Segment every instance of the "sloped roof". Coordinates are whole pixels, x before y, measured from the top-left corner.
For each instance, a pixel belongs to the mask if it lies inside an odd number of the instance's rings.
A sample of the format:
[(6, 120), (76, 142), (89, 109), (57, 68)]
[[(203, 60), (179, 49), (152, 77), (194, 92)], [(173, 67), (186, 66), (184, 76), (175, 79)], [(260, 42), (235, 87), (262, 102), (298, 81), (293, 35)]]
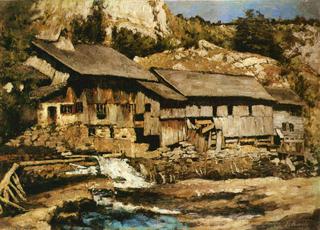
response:
[(155, 72), (167, 82), (180, 92), (187, 97), (246, 97), (256, 99), (260, 99), (274, 101), (274, 99), (268, 93), (264, 88), (254, 77), (248, 76), (240, 76), (220, 74), (205, 73), (188, 71), (182, 71), (159, 69), (154, 69)]
[(280, 104), (293, 105), (297, 105), (301, 106), (304, 105), (304, 102), (300, 99), (298, 95), (291, 90), (287, 88), (281, 87), (265, 87), (267, 91), (272, 97), (276, 99), (276, 101)]
[(41, 87), (35, 90), (30, 93), (30, 98), (33, 100), (38, 100), (49, 96), (59, 91), (65, 87), (66, 87), (67, 83), (68, 82), (62, 82), (64, 83), (57, 84), (53, 84), (46, 86)]
[(122, 54), (118, 52), (111, 48), (100, 45), (94, 45), (80, 44), (74, 46), (75, 51), (69, 51), (61, 50), (55, 47), (52, 43), (45, 42), (40, 40), (32, 42), (34, 45), (48, 54), (57, 60), (61, 63), (73, 70), (83, 75), (108, 76), (112, 76), (136, 79), (153, 81), (157, 81), (157, 78), (149, 72), (150, 71), (145, 70), (136, 63)]
[(182, 95), (174, 90), (170, 88), (164, 84), (161, 83), (151, 82), (137, 81), (146, 88), (154, 92), (163, 98), (166, 99), (180, 101), (184, 101), (188, 99)]

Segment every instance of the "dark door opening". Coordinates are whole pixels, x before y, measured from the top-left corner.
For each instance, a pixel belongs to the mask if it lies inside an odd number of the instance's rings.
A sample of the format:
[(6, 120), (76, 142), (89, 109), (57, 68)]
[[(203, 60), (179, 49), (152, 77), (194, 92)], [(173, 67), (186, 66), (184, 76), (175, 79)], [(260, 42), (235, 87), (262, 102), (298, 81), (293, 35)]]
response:
[(51, 106), (49, 107), (48, 108), (48, 123), (51, 124), (53, 123), (54, 124), (56, 123), (57, 115), (57, 107)]

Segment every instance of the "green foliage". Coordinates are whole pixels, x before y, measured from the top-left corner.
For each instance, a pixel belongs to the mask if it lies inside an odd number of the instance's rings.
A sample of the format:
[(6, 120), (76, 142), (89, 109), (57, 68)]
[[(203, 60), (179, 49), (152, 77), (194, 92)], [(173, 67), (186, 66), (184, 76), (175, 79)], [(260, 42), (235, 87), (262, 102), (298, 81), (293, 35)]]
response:
[(171, 38), (158, 38), (158, 40), (141, 34), (140, 32), (133, 32), (125, 28), (118, 30), (114, 27), (112, 35), (112, 47), (130, 58), (134, 58), (136, 56), (146, 56), (157, 52), (161, 52), (165, 50), (172, 49), (173, 46)]
[(315, 103), (318, 99), (318, 88), (316, 88), (310, 84), (310, 83), (303, 75), (299, 74), (298, 73), (294, 80), (294, 89), (297, 94), (311, 107), (315, 107)]
[(164, 8), (167, 12), (167, 18), (168, 24), (173, 34), (173, 37), (181, 41), (179, 46), (187, 48), (198, 45), (199, 40), (203, 39), (222, 47), (227, 48), (232, 48), (232, 43), (234, 35), (233, 28), (229, 27), (221, 26), (221, 24), (215, 24), (205, 20), (199, 16), (196, 16), (189, 19), (184, 18), (182, 15), (173, 16), (169, 9)]
[[(34, 1), (32, 0), (26, 0), (22, 1), (16, 0), (6, 4), (2, 14), (0, 16), (0, 23), (3, 27), (0, 31), (0, 87), (10, 81), (15, 87), (10, 94), (0, 90), (0, 121), (1, 125), (0, 130), (0, 138), (7, 139), (16, 135), (28, 125), (23, 118), (23, 107), (33, 104), (29, 101), (28, 91), (36, 85), (30, 78), (30, 73), (26, 73), (25, 68), (19, 68), (29, 55), (30, 53), (30, 45), (35, 33), (31, 26), (32, 22), (31, 18), (35, 12), (30, 9)], [(23, 83), (25, 88), (21, 93), (16, 87)]]
[(92, 14), (87, 17), (87, 19), (83, 19), (82, 17), (77, 17), (73, 20), (71, 24), (72, 30), (72, 39), (73, 43), (83, 43), (92, 44), (101, 43), (104, 41), (105, 37), (105, 29), (103, 24), (105, 16), (103, 10), (103, 5), (101, 1), (97, 0), (93, 3), (92, 10)]
[(7, 4), (3, 14), (1, 16), (4, 28), (1, 32), (0, 37), (0, 44), (2, 51), (2, 56), (0, 62), (0, 74), (3, 75), (5, 71), (11, 72), (10, 69), (13, 66), (24, 61), (28, 56), (30, 46), (30, 42), (34, 36), (34, 32), (31, 27), (31, 17), (35, 12), (30, 10), (33, 0), (25, 0), (23, 1), (13, 1)]
[(282, 55), (283, 52), (280, 46), (275, 41), (274, 34), (275, 32), (269, 20), (262, 15), (259, 11), (247, 10), (245, 18), (238, 18), (236, 27), (237, 31), (234, 40), (234, 48), (239, 51), (244, 52), (251, 52), (260, 54), (266, 56), (271, 57), (278, 60), (282, 60), (283, 56)]
[(141, 33), (137, 32), (135, 33), (125, 28), (121, 28), (120, 30), (114, 29), (112, 35), (113, 36), (112, 41), (112, 47), (124, 54), (130, 58), (132, 58), (135, 56), (145, 56), (150, 54), (153, 53), (156, 46), (156, 40), (150, 37), (142, 35)]

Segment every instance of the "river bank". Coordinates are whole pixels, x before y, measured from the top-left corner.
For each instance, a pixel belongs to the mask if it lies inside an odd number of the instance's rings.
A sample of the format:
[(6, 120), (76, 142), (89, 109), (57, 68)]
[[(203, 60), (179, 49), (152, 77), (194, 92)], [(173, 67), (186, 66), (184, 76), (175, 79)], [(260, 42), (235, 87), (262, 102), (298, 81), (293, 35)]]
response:
[[(234, 179), (218, 181), (195, 179), (180, 181), (175, 184), (157, 185), (151, 188), (135, 190), (118, 190), (116, 194), (112, 195), (111, 208), (115, 210), (122, 203), (122, 211), (130, 213), (130, 217), (136, 210), (125, 210), (125, 207), (141, 207), (145, 210), (165, 210), (173, 212), (167, 217), (173, 217), (187, 228), (192, 229), (315, 229), (320, 223), (320, 203), (318, 198), (320, 194), (320, 177), (306, 178), (297, 178), (286, 180), (274, 177), (246, 179)], [(101, 229), (106, 220), (97, 214), (93, 215), (93, 211), (88, 209), (88, 200), (93, 201), (91, 190), (100, 191), (101, 199), (111, 196), (105, 191), (113, 191), (112, 181), (103, 178), (99, 178), (71, 185), (29, 197), (29, 201), (34, 207), (24, 214), (13, 217), (0, 218), (0, 228), (7, 229), (69, 229), (62, 227), (71, 226), (79, 226), (79, 217), (91, 214), (91, 220), (81, 224), (88, 229)], [(81, 213), (75, 213), (75, 209), (70, 209), (70, 204), (82, 205)], [(122, 215), (118, 224), (126, 219)], [(102, 209), (96, 208), (97, 213)], [(155, 225), (153, 229), (158, 229)]]
[(91, 189), (112, 189), (112, 182), (105, 178), (96, 178), (94, 179), (90, 179), (61, 187), (50, 191), (44, 192), (28, 197), (27, 205), (29, 206), (29, 211), (23, 214), (17, 215), (13, 217), (8, 217), (0, 218), (0, 229), (37, 229), (42, 230), (51, 229), (50, 222), (54, 215), (57, 209), (63, 207), (66, 202), (75, 202), (80, 201), (84, 199), (92, 199)]
[[(11, 163), (23, 159), (19, 173), (22, 184), (27, 193), (27, 202), (23, 206), (29, 211), (10, 217), (0, 218), (0, 229), (3, 225), (7, 229), (67, 229), (74, 226), (91, 228), (94, 223), (99, 229), (108, 228), (147, 228), (166, 227), (170, 229), (186, 227), (195, 228), (233, 229), (239, 227), (246, 229), (266, 229), (260, 226), (278, 225), (282, 221), (289, 221), (302, 219), (304, 225), (314, 225), (314, 218), (318, 218), (319, 203), (317, 199), (320, 189), (317, 162), (306, 162), (296, 156), (287, 156), (261, 149), (244, 146), (234, 150), (225, 149), (219, 152), (196, 153), (192, 145), (184, 142), (171, 148), (159, 149), (136, 158), (128, 158), (97, 154), (77, 155), (71, 153), (66, 155), (53, 154), (51, 159), (49, 154), (26, 154), (18, 149), (11, 157)], [(5, 162), (6, 157), (2, 156)]]

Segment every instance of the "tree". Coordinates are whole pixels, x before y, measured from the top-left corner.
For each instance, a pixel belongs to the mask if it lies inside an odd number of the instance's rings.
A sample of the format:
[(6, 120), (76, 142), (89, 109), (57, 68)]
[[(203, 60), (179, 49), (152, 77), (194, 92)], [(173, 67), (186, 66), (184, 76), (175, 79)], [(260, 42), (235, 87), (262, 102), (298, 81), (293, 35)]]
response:
[(30, 42), (33, 38), (35, 33), (31, 26), (32, 22), (32, 15), (36, 12), (31, 10), (34, 0), (29, 0), (19, 1), (18, 0), (7, 3), (3, 12), (1, 15), (3, 27), (0, 34), (0, 45), (3, 50), (3, 57), (0, 63), (2, 68), (9, 68), (18, 63), (23, 62), (27, 58), (30, 46)]
[(82, 17), (75, 18), (71, 23), (72, 27), (72, 39), (73, 43), (81, 43), (94, 44), (98, 44), (103, 42), (105, 38), (105, 29), (103, 24), (105, 16), (103, 10), (103, 6), (102, 1), (96, 0), (95, 0), (92, 7), (92, 14), (88, 15), (87, 19), (83, 19)]
[(273, 28), (269, 20), (262, 14), (258, 11), (254, 12), (254, 10), (249, 10), (245, 12), (246, 18), (238, 18), (236, 27), (237, 31), (234, 40), (234, 48), (239, 51), (244, 52), (251, 52), (260, 54), (266, 56), (271, 57), (278, 60), (282, 60), (283, 56), (282, 55), (283, 52), (280, 46), (275, 41)]
[[(0, 138), (5, 140), (16, 135), (26, 127), (26, 123), (22, 122), (23, 108), (24, 106), (28, 106), (32, 107), (28, 95), (28, 90), (29, 90), (36, 85), (34, 81), (30, 81), (29, 75), (31, 74), (25, 71), (25, 68), (19, 68), (28, 57), (31, 51), (30, 47), (32, 39), (34, 38), (35, 32), (32, 27), (32, 15), (37, 12), (32, 10), (32, 6), (35, 0), (15, 0), (5, 4), (0, 15), (0, 96), (0, 123), (2, 124), (0, 128)], [(9, 94), (2, 89), (1, 85), (5, 84), (10, 81), (15, 86), (17, 86), (23, 82), (25, 90), (21, 92), (15, 87)]]

